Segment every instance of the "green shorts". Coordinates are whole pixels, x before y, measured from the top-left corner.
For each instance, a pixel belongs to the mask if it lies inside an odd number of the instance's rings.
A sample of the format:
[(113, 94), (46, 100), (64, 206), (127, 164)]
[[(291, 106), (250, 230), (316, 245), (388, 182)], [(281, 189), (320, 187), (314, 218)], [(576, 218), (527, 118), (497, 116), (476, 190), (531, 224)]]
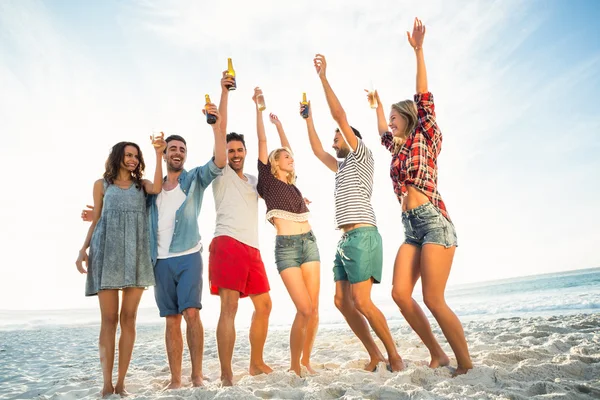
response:
[(382, 239), (376, 227), (370, 226), (353, 229), (343, 235), (338, 243), (333, 267), (334, 281), (342, 281), (347, 280), (352, 284), (362, 282), (373, 278), (376, 284), (381, 282), (383, 258)]

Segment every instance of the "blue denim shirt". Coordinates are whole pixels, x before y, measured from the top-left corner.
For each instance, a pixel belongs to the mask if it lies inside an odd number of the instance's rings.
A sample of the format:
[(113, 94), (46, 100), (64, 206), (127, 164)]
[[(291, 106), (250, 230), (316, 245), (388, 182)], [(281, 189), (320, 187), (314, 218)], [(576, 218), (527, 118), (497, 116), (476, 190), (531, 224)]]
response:
[[(202, 204), (203, 196), (205, 190), (217, 176), (221, 175), (223, 170), (216, 166), (212, 158), (209, 162), (202, 166), (194, 168), (188, 172), (184, 169), (181, 173), (178, 179), (180, 187), (186, 196), (186, 199), (176, 212), (175, 227), (169, 251), (173, 253), (182, 252), (190, 249), (197, 245), (201, 238), (198, 225), (198, 219)], [(149, 195), (147, 201), (149, 216), (150, 246), (151, 258), (153, 265), (156, 264), (158, 253), (157, 239), (158, 225), (158, 208), (156, 203), (157, 195)]]

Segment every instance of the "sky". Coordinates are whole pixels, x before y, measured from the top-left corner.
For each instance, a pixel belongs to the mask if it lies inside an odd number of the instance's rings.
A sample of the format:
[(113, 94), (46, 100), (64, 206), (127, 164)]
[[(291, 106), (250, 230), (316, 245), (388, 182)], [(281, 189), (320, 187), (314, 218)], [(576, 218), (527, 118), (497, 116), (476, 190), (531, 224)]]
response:
[[(6, 179), (0, 201), (0, 309), (19, 310), (97, 308), (97, 299), (84, 297), (85, 277), (78, 273), (74, 263), (89, 226), (79, 218), (81, 208), (92, 201), (92, 182), (101, 177), (108, 152), (114, 143), (128, 139), (141, 145), (147, 164), (146, 177), (153, 177), (155, 158), (147, 137), (153, 132), (183, 135), (188, 142), (187, 169), (206, 163), (212, 154), (212, 132), (201, 113), (205, 93), (218, 103), (220, 76), (232, 56), (239, 88), (230, 95), (228, 130), (245, 134), (248, 148), (246, 172), (256, 174), (257, 145), (252, 90), (259, 85), (264, 91), (268, 112), (275, 112), (282, 121), (295, 153), (299, 189), (311, 200), (312, 223), (321, 254), (321, 312), (333, 312), (332, 260), (340, 232), (333, 227), (333, 174), (313, 156), (298, 106), (303, 91), (308, 93), (318, 134), (326, 148), (331, 148), (335, 127), (311, 61), (317, 52), (327, 56), (329, 81), (346, 111), (350, 123), (361, 132), (376, 161), (375, 184), (372, 200), (384, 245), (383, 282), (372, 291), (376, 301), (389, 301), (394, 257), (404, 238), (400, 206), (394, 195), (389, 174), (390, 155), (379, 143), (375, 113), (368, 106), (363, 91), (372, 80), (387, 111), (391, 103), (413, 97), (415, 84), (415, 59), (405, 37), (417, 15), (427, 27), (424, 49), (430, 88), (435, 97), (438, 122), (445, 138), (439, 161), (439, 188), (456, 227), (459, 243), (448, 285), (600, 266), (600, 215), (597, 210), (600, 187), (600, 117), (597, 94), (600, 90), (600, 3), (593, 1), (469, 1), (331, 0), (292, 2), (110, 0), (89, 2), (74, 1), (3, 0), (0, 4), (0, 129), (5, 140), (0, 148)], [(293, 306), (277, 273), (273, 255), (275, 230), (261, 218), (259, 226), (261, 250), (276, 303), (273, 322), (286, 322)], [(214, 230), (214, 202), (209, 188), (199, 221), (203, 243), (207, 249)], [(204, 309), (213, 319), (219, 304), (205, 286)], [(266, 121), (269, 149), (278, 146), (275, 127)], [(151, 289), (143, 297), (141, 307), (155, 307)]]

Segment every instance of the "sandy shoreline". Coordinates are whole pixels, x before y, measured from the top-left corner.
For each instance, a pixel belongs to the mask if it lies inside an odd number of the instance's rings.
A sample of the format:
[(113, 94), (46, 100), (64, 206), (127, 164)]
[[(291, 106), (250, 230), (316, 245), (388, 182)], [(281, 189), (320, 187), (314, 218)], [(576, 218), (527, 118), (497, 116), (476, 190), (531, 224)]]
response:
[[(317, 337), (313, 354), (313, 364), (319, 374), (300, 378), (286, 372), (289, 360), (287, 330), (277, 329), (270, 332), (266, 344), (265, 359), (275, 370), (274, 374), (252, 377), (247, 374), (249, 349), (246, 330), (239, 330), (234, 356), (235, 388), (221, 388), (219, 382), (219, 367), (214, 330), (206, 329), (204, 371), (207, 377), (206, 388), (196, 389), (191, 387), (165, 392), (160, 391), (169, 379), (163, 340), (163, 328), (159, 325), (141, 325), (128, 377), (128, 389), (135, 399), (229, 398), (236, 399), (275, 398), (297, 399), (372, 398), (417, 399), (453, 399), (464, 398), (507, 399), (547, 398), (575, 399), (600, 398), (600, 314), (580, 314), (567, 316), (528, 318), (504, 318), (493, 320), (465, 322), (465, 330), (476, 369), (464, 376), (451, 379), (451, 368), (432, 369), (427, 368), (428, 353), (416, 336), (405, 324), (391, 322), (391, 329), (407, 368), (399, 373), (391, 373), (383, 368), (374, 373), (361, 371), (368, 356), (349, 329), (342, 325), (322, 326)], [(97, 354), (97, 326), (51, 327), (41, 329), (0, 332), (0, 399), (68, 399), (97, 398), (101, 385), (101, 376)], [(189, 361), (184, 357), (184, 376), (190, 373)], [(434, 324), (434, 332), (441, 339), (439, 328)], [(442, 340), (443, 348), (451, 355), (448, 345)]]

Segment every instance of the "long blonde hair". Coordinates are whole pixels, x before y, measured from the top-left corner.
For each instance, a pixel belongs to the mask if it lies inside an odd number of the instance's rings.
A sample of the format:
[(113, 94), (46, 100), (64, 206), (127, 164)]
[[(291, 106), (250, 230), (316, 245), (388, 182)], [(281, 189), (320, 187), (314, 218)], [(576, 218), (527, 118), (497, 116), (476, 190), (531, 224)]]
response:
[[(282, 147), (272, 151), (269, 155), (268, 160), (271, 166), (271, 172), (273, 176), (279, 179), (279, 170), (278, 161), (280, 157), (282, 152), (286, 152), (293, 156), (291, 149), (287, 147)], [(286, 180), (288, 184), (293, 185), (295, 184), (296, 178), (295, 170), (286, 174)]]
[(416, 128), (418, 120), (418, 116), (417, 109), (415, 102), (411, 100), (404, 100), (399, 102), (392, 105), (392, 109), (399, 113), (406, 123), (406, 127), (405, 131), (401, 133), (399, 137), (393, 137), (394, 147), (394, 153), (397, 154), (402, 146), (406, 141), (409, 136)]

